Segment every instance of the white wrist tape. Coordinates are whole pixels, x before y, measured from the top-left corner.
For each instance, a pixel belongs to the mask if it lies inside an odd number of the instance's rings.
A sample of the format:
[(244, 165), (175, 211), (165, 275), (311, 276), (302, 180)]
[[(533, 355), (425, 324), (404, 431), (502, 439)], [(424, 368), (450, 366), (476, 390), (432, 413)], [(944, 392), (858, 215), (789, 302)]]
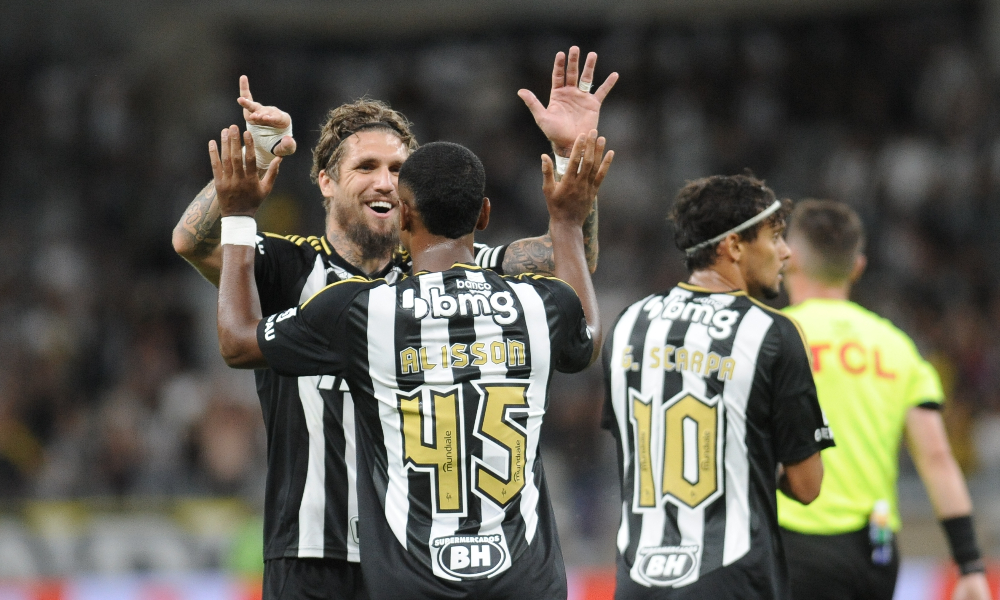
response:
[(278, 128), (267, 126), (251, 124), (252, 123), (246, 122), (247, 130), (251, 132), (254, 142), (256, 161), (258, 169), (266, 169), (275, 157), (273, 151), (285, 135), (292, 136), (292, 127), (291, 122), (287, 128)]
[(556, 174), (560, 176), (564, 175), (567, 170), (569, 162), (569, 158), (560, 156), (558, 154), (554, 154)]
[(257, 232), (255, 218), (246, 216), (230, 216), (221, 218), (221, 244), (241, 245), (254, 247), (256, 244)]

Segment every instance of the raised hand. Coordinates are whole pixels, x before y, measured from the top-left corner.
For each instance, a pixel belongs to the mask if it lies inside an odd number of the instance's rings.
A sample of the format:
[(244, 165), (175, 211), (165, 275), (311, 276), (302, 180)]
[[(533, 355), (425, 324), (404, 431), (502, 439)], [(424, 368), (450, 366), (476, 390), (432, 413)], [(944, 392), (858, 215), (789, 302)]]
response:
[(551, 220), (582, 226), (591, 212), (594, 200), (614, 157), (614, 151), (604, 152), (606, 141), (604, 137), (598, 137), (597, 130), (592, 130), (588, 133), (578, 135), (571, 150), (567, 171), (558, 182), (555, 181), (554, 166), (551, 158), (547, 155), (542, 155), (543, 189)]
[[(263, 201), (272, 190), (281, 160), (280, 156), (272, 161), (263, 178), (258, 178), (258, 169), (254, 160), (247, 161), (243, 160), (243, 146), (240, 140), (239, 128), (232, 124), (228, 129), (222, 130), (218, 148), (214, 139), (209, 142), (209, 150), (215, 187), (217, 193), (221, 216), (253, 216)], [(254, 143), (252, 135), (247, 131), (242, 134), (248, 156), (254, 156)]]
[[(239, 79), (240, 89), (240, 96), (237, 101), (243, 109), (243, 114), (248, 125), (254, 125), (271, 128), (275, 134), (291, 127), (292, 122), (290, 115), (274, 106), (266, 106), (254, 101), (250, 90), (247, 76), (243, 75)], [(287, 156), (293, 154), (297, 148), (296, 140), (290, 135), (284, 135), (278, 140), (272, 140), (269, 148), (262, 148), (276, 156)]]
[(554, 152), (560, 156), (568, 157), (574, 142), (580, 134), (585, 134), (597, 127), (601, 105), (619, 77), (614, 71), (592, 95), (589, 90), (593, 84), (597, 53), (588, 53), (581, 75), (579, 71), (580, 50), (576, 45), (569, 49), (568, 61), (566, 53), (558, 52), (555, 59), (548, 107), (543, 106), (534, 93), (526, 89), (519, 90), (518, 95), (526, 104), (536, 123), (552, 144)]

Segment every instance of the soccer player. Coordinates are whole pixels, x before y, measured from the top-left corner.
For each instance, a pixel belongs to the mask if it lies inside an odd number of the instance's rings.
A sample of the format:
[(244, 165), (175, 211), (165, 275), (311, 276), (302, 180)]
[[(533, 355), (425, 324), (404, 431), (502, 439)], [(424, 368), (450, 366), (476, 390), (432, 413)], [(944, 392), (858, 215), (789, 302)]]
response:
[[(848, 300), (851, 287), (865, 268), (863, 226), (857, 214), (845, 204), (832, 201), (808, 200), (797, 203), (789, 221), (788, 243), (791, 248), (787, 287), (792, 306), (785, 311), (801, 323), (812, 352), (812, 366), (821, 405), (838, 440), (838, 447), (824, 454), (825, 476), (821, 495), (807, 508), (779, 497), (779, 518), (789, 562), (793, 595), (798, 600), (892, 599), (900, 560), (891, 532), (900, 529), (896, 488), (899, 442), (905, 425), (911, 454), (950, 543), (952, 554), (962, 574), (952, 598), (985, 600), (989, 593), (971, 520), (972, 505), (963, 476), (951, 453), (940, 414), (943, 392), (936, 370), (922, 358), (911, 339), (888, 321)], [(882, 527), (882, 539), (870, 540), (869, 520)], [(878, 505), (883, 515), (871, 515)]]
[[(288, 377), (264, 369), (254, 372), (268, 436), (268, 473), (265, 495), (264, 599), (292, 597), (290, 590), (331, 598), (364, 598), (359, 560), (353, 398), (342, 378)], [(259, 236), (254, 273), (263, 313), (274, 314), (296, 306), (329, 284), (356, 276), (395, 280), (410, 270), (409, 255), (398, 251), (398, 217), (397, 176), (404, 159), (417, 147), (407, 118), (380, 102), (363, 100), (331, 110), (313, 153), (313, 177), (323, 195), (327, 216), (324, 237), (278, 236), (266, 233)], [(600, 105), (618, 78), (613, 72), (594, 94), (590, 93), (597, 56), (590, 52), (581, 72), (579, 48), (556, 55), (549, 104), (545, 108), (527, 89), (519, 92), (558, 156), (567, 156), (577, 134), (597, 127)], [(174, 230), (174, 248), (213, 284), (218, 285), (222, 260), (218, 204), (214, 181), (191, 203)], [(506, 273), (553, 272), (555, 255), (548, 235), (493, 248), (477, 245), (476, 264)], [(286, 112), (254, 102), (246, 77), (242, 77), (240, 102), (249, 125), (267, 128), (273, 135), (268, 147), (280, 156), (295, 149), (293, 137), (282, 135), (292, 123)], [(583, 230), (589, 265), (594, 269), (597, 258), (597, 219), (596, 202)], [(270, 153), (257, 150), (253, 154), (271, 160)]]
[(558, 280), (537, 275), (505, 276), (474, 266), (473, 231), (487, 227), (491, 204), (483, 197), (485, 174), (476, 156), (461, 146), (441, 142), (429, 144), (412, 153), (399, 172), (400, 238), (413, 257), (414, 274), (394, 282), (356, 278), (332, 284), (299, 306), (261, 320), (254, 283), (255, 223), (251, 217), (275, 180), (273, 167), (259, 183), (251, 163), (244, 172), (235, 127), (223, 138), (221, 158), (211, 146), (213, 170), (220, 201), (224, 255), (219, 297), (219, 348), (230, 367), (269, 367), (283, 374), (343, 378), (355, 398), (358, 421), (358, 499), (360, 508), (362, 568), (371, 598), (566, 598), (565, 574), (537, 445), (552, 371), (577, 372), (595, 360), (600, 329), (581, 228), (613, 155), (602, 158), (604, 142), (595, 131), (576, 140), (565, 176), (556, 184), (551, 159), (543, 157), (543, 187), (551, 217), (551, 234)]
[(689, 281), (631, 304), (619, 317), (607, 339), (603, 357), (607, 394), (604, 426), (612, 430), (619, 449), (622, 518), (618, 536), (617, 599), (788, 599), (788, 576), (778, 528), (775, 504), (776, 487), (799, 502), (809, 503), (818, 495), (823, 471), (819, 451), (834, 444), (818, 405), (805, 343), (793, 320), (756, 300), (777, 296), (789, 250), (782, 236), (790, 202), (778, 200), (762, 181), (747, 175), (707, 177), (689, 183), (679, 191), (671, 214), (677, 247), (685, 252)]

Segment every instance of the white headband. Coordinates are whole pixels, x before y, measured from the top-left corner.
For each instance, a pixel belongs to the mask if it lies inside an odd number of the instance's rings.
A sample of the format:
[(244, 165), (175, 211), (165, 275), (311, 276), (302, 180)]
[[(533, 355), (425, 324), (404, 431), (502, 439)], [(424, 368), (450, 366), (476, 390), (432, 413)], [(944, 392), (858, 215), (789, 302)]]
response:
[(739, 225), (723, 233), (688, 248), (684, 250), (687, 255), (691, 255), (701, 248), (715, 244), (719, 242), (731, 234), (740, 232), (753, 226), (762, 221), (775, 212), (781, 207), (782, 203), (780, 200), (776, 200), (771, 205), (758, 214)]

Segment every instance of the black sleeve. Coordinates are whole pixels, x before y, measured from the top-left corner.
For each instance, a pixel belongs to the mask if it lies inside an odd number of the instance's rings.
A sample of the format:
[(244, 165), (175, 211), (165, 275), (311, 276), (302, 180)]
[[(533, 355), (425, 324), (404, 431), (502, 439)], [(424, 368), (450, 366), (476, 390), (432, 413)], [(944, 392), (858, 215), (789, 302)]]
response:
[(773, 369), (773, 424), (775, 456), (780, 463), (794, 464), (825, 448), (834, 446), (832, 435), (819, 405), (811, 367), (803, 338), (796, 324), (786, 317), (779, 316), (771, 333), (780, 336), (779, 349)]
[(347, 345), (346, 321), (344, 317), (358, 293), (369, 287), (371, 282), (348, 280), (327, 287), (301, 306), (291, 308), (262, 320), (257, 327), (257, 339), (262, 352), (270, 367), (282, 375), (298, 376), (340, 373), (346, 364), (345, 358)]
[(589, 330), (580, 300), (575, 291), (566, 283), (558, 279), (546, 277), (538, 277), (535, 281), (548, 289), (558, 308), (557, 334), (552, 345), (553, 360), (556, 370), (566, 373), (576, 373), (589, 366), (593, 353), (594, 341)]
[(260, 233), (258, 234), (255, 258), (255, 278), (261, 305), (262, 314), (266, 315), (279, 312), (295, 306), (300, 302), (299, 297), (304, 277), (313, 264), (305, 262), (301, 249), (284, 237)]
[(611, 431), (617, 438), (617, 421), (614, 412), (611, 396), (611, 357), (613, 346), (613, 340), (614, 324), (610, 330), (602, 350), (601, 360), (604, 383), (605, 400), (603, 404), (601, 427)]

